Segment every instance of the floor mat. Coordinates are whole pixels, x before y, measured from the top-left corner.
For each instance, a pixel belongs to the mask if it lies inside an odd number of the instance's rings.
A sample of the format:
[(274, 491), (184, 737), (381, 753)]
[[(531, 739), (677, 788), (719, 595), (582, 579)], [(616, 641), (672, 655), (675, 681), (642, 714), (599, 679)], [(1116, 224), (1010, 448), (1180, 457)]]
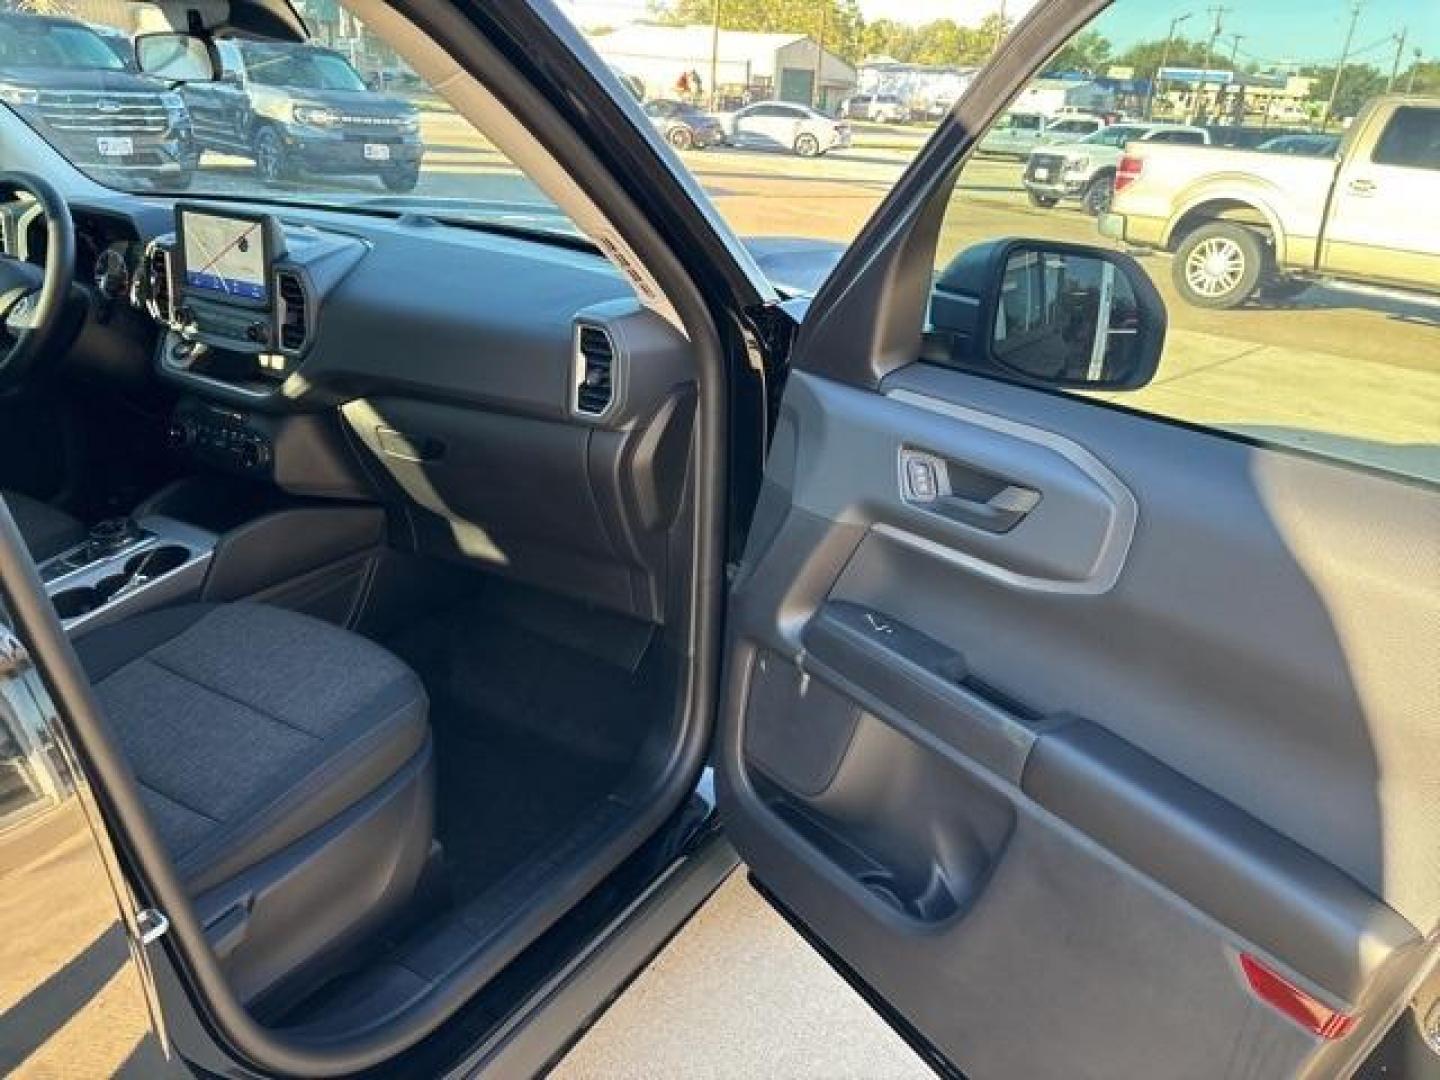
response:
[[(436, 744), (438, 835), (444, 847), (451, 886), (459, 902), (473, 897), (546, 848), (619, 785), (639, 754), (646, 733), (659, 725), (670, 706), (651, 657), (632, 672), (555, 641), (498, 614), (482, 591), (413, 623), (384, 642), (419, 673), (431, 698), (431, 721)], [(578, 608), (573, 618), (583, 621), (589, 614)]]

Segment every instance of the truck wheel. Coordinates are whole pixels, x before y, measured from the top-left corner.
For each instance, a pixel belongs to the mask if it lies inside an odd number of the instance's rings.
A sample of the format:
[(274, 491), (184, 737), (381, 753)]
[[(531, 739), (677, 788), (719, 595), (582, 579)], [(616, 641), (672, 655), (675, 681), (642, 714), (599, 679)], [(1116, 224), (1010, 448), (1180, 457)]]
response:
[(1032, 206), (1049, 209), (1055, 207), (1059, 201), (1057, 197), (1044, 195), (1031, 191), (1027, 191), (1029, 201)]
[(1113, 201), (1114, 173), (1106, 172), (1095, 176), (1087, 185), (1082, 196), (1082, 206), (1090, 216), (1098, 218), (1109, 211)]
[(1196, 306), (1213, 309), (1233, 309), (1246, 301), (1257, 289), (1267, 257), (1264, 241), (1256, 232), (1243, 226), (1225, 222), (1212, 222), (1198, 228), (1186, 236), (1176, 251), (1172, 264), (1172, 280), (1181, 297)]
[(794, 150), (797, 155), (806, 158), (816, 157), (820, 152), (820, 146), (817, 137), (810, 133), (802, 133), (795, 139)]
[(695, 142), (694, 135), (690, 128), (682, 125), (671, 129), (667, 137), (669, 142), (676, 150), (687, 151), (693, 147)]
[(271, 184), (280, 183), (293, 178), (294, 172), (289, 156), (279, 132), (271, 127), (264, 127), (257, 133), (254, 143), (254, 158), (257, 170), (264, 182)]

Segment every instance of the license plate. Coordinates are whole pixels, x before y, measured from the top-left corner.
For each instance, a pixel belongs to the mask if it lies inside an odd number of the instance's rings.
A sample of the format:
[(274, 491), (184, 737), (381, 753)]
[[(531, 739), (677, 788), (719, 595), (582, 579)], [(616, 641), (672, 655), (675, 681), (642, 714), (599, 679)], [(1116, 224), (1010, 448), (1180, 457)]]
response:
[(1050, 176), (1050, 172), (1049, 168), (1043, 167), (1037, 167), (1033, 173), (1033, 178), (1038, 181), (1047, 181)]
[(385, 144), (367, 144), (364, 145), (363, 152), (365, 159), (379, 161), (388, 161), (390, 158), (390, 147)]
[(127, 156), (134, 153), (133, 137), (98, 137), (97, 142), (98, 150), (101, 155), (106, 157)]

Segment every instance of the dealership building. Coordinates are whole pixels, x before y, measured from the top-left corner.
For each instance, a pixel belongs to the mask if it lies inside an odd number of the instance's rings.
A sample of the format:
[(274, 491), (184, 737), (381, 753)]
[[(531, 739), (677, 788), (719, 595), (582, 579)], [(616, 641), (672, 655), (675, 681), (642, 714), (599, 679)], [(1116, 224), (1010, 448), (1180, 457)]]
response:
[(632, 24), (590, 38), (598, 54), (615, 68), (643, 84), (646, 98), (684, 97), (709, 104), (713, 96), (720, 107), (732, 108), (753, 100), (776, 99), (814, 105), (831, 112), (857, 88), (857, 69), (804, 34), (720, 30), (717, 35), (709, 25), (667, 26)]

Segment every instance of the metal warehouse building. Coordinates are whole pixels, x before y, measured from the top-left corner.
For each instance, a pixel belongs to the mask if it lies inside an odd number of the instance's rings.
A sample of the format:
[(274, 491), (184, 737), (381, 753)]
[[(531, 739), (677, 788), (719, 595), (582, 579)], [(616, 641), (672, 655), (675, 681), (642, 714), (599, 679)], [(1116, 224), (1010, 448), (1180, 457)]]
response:
[(709, 25), (663, 26), (635, 24), (593, 37), (592, 45), (608, 63), (643, 82), (647, 98), (691, 96), (709, 104), (713, 94), (722, 104), (733, 107), (745, 101), (776, 98), (832, 110), (857, 87), (857, 69), (804, 34), (720, 30), (717, 36)]

